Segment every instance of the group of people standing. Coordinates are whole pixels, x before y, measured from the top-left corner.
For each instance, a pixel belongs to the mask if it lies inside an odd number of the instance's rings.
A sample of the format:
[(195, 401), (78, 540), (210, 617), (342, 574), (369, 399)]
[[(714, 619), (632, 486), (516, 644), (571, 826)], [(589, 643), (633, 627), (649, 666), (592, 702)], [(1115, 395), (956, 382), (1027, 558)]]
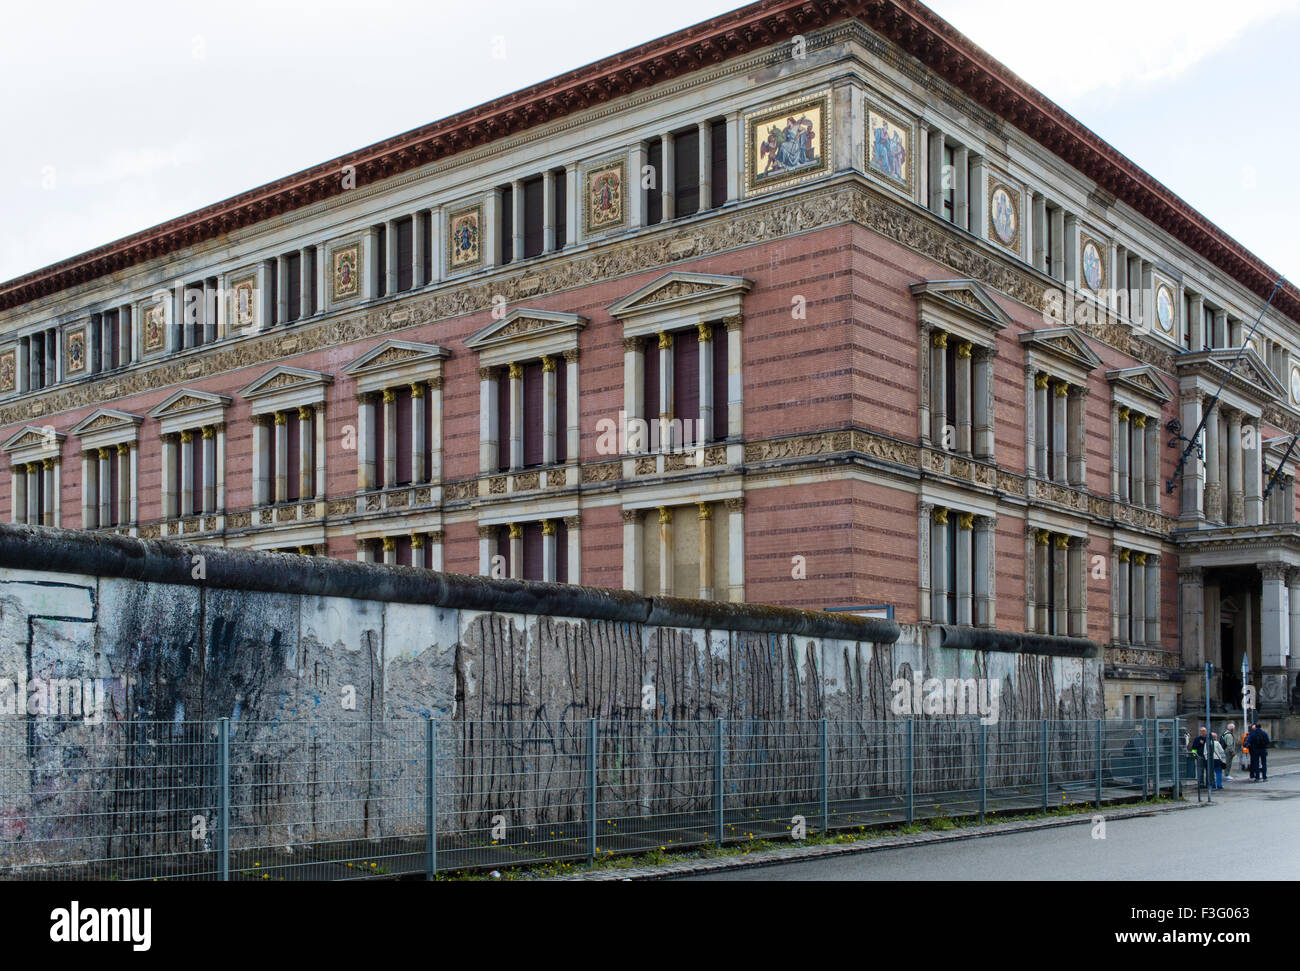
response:
[(1207, 767), (1210, 771), (1208, 778), (1210, 789), (1222, 789), (1224, 780), (1232, 781), (1231, 769), (1234, 761), (1239, 757), (1241, 770), (1246, 770), (1248, 755), (1250, 782), (1267, 782), (1267, 750), (1271, 741), (1264, 729), (1257, 723), (1251, 723), (1244, 737), (1238, 740), (1235, 723), (1228, 723), (1222, 737), (1218, 733), (1208, 732), (1206, 727), (1201, 727), (1199, 734), (1190, 747), (1190, 752), (1196, 757), (1198, 785), (1205, 785), (1207, 781)]

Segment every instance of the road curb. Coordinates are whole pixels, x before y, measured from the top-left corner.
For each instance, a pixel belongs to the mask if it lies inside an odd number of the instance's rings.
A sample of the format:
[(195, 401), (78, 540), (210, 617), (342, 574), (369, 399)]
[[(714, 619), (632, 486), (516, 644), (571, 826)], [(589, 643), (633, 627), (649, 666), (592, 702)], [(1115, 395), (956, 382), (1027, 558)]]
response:
[(746, 855), (688, 860), (655, 866), (602, 870), (551, 878), (547, 881), (650, 881), (723, 871), (751, 869), (836, 856), (860, 854), (895, 848), (973, 839), (1010, 833), (1028, 832), (1074, 825), (1091, 824), (1094, 815), (1102, 815), (1108, 821), (1149, 816), (1175, 811), (1210, 807), (1212, 803), (1184, 802), (1165, 806), (1142, 806), (1109, 808), (1062, 818), (1012, 821), (951, 831), (937, 831), (860, 840), (847, 843), (765, 850)]

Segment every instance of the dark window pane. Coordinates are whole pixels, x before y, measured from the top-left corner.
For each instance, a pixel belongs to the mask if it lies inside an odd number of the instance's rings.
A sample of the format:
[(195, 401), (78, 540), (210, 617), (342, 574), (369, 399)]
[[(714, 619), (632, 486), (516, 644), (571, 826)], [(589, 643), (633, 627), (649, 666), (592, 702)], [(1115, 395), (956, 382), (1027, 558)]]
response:
[(408, 290), (413, 287), (413, 220), (409, 217), (397, 221), (396, 226), (397, 260), (397, 288), (399, 292)]
[(568, 459), (567, 450), (567, 428), (568, 420), (567, 397), (567, 366), (563, 357), (558, 357), (556, 363), (556, 409), (557, 413), (556, 424), (556, 462), (563, 462)]
[(674, 359), (674, 395), (673, 418), (692, 422), (690, 435), (686, 434), (684, 424), (681, 441), (685, 443), (697, 441), (698, 437), (695, 433), (694, 424), (699, 418), (699, 346), (696, 330), (691, 330), (674, 333), (673, 355)]
[(374, 468), (374, 488), (382, 488), (384, 484), (384, 470), (386, 451), (385, 407), (381, 395), (376, 395), (373, 405), (375, 437), (374, 444), (375, 463)]
[(544, 376), (541, 361), (536, 361), (524, 365), (523, 372), (523, 462), (524, 466), (534, 466), (542, 464), (543, 458), (544, 406), (543, 384)]
[(386, 227), (379, 226), (376, 233), (376, 260), (374, 269), (375, 287), (375, 295), (381, 297), (387, 295), (387, 236)]
[(544, 190), (543, 179), (539, 177), (524, 182), (524, 258), (530, 258), (542, 254), (544, 239)]
[(513, 262), (513, 189), (507, 186), (502, 188), (501, 197), (501, 208), (498, 225), (501, 242), (501, 260), (503, 264)]
[(556, 539), (557, 543), (556, 556), (556, 582), (577, 582), (577, 578), (570, 578), (568, 567), (568, 545), (567, 526), (563, 520), (557, 520), (557, 530)]
[[(647, 423), (655, 423), (660, 416), (659, 395), (659, 351), (656, 339), (652, 336), (643, 340), (644, 374), (643, 415)], [(648, 449), (650, 441), (645, 441), (641, 444)]]
[(530, 522), (523, 525), (523, 549), (524, 561), (521, 579), (539, 581), (543, 579), (543, 538), (541, 522)]
[[(301, 254), (295, 253), (286, 257), (287, 271), (288, 312), (285, 321), (296, 321), (300, 316), (301, 286)], [(198, 319), (199, 336), (195, 343), (202, 343), (202, 310)]]
[(412, 437), (412, 400), (409, 389), (399, 390), (396, 395), (397, 457), (396, 484), (409, 484), (412, 480), (412, 471), (411, 467), (412, 457), (411, 447)]
[(724, 440), (728, 435), (728, 342), (726, 327), (716, 323), (713, 329), (713, 375), (714, 421), (713, 436), (714, 440)]
[(497, 385), (498, 421), (499, 432), (498, 437), (498, 468), (503, 471), (509, 469), (510, 457), (510, 450), (511, 418), (508, 369), (502, 368), (498, 370)]
[(287, 421), (287, 497), (288, 501), (296, 501), (301, 497), (300, 480), (300, 450), (301, 444), (300, 425), (296, 412), (290, 412)]
[(712, 204), (715, 209), (726, 201), (729, 172), (727, 153), (726, 122), (714, 122), (712, 129), (712, 163), (711, 184)]
[(555, 239), (556, 250), (564, 248), (567, 231), (567, 184), (564, 169), (554, 171)]
[(698, 127), (677, 133), (674, 139), (675, 216), (683, 216), (693, 214), (699, 210), (699, 150)]

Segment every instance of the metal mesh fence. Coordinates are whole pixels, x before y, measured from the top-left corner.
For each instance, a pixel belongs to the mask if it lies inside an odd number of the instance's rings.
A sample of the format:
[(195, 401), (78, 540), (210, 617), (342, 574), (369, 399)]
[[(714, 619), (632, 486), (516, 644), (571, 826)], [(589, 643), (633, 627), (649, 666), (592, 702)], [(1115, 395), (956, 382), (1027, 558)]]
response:
[(619, 720), (258, 722), (72, 722), (31, 720), (0, 734), (0, 876), (9, 879), (186, 879), (277, 880), (370, 879), (605, 858), (609, 856), (760, 839), (792, 839), (844, 829), (1032, 811), (1179, 792), (1186, 761), (1183, 730), (1177, 719), (1130, 721), (1005, 721), (985, 726), (975, 719), (623, 721)]

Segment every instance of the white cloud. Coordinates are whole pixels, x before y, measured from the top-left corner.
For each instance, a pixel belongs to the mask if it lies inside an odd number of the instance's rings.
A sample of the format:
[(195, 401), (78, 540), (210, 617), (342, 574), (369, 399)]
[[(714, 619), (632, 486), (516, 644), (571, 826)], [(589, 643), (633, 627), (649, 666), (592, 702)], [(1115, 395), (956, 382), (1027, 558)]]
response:
[(1275, 16), (1300, 9), (1300, 0), (1236, 0), (1229, 6), (1218, 0), (1179, 0), (1169, 3), (1146, 0), (1091, 0), (1087, 4), (1027, 2), (1023, 0), (929, 0), (930, 7), (990, 53), (1054, 100), (1068, 102), (1094, 92), (1122, 89), (1176, 79), (1197, 63), (1231, 45), (1239, 36)]

